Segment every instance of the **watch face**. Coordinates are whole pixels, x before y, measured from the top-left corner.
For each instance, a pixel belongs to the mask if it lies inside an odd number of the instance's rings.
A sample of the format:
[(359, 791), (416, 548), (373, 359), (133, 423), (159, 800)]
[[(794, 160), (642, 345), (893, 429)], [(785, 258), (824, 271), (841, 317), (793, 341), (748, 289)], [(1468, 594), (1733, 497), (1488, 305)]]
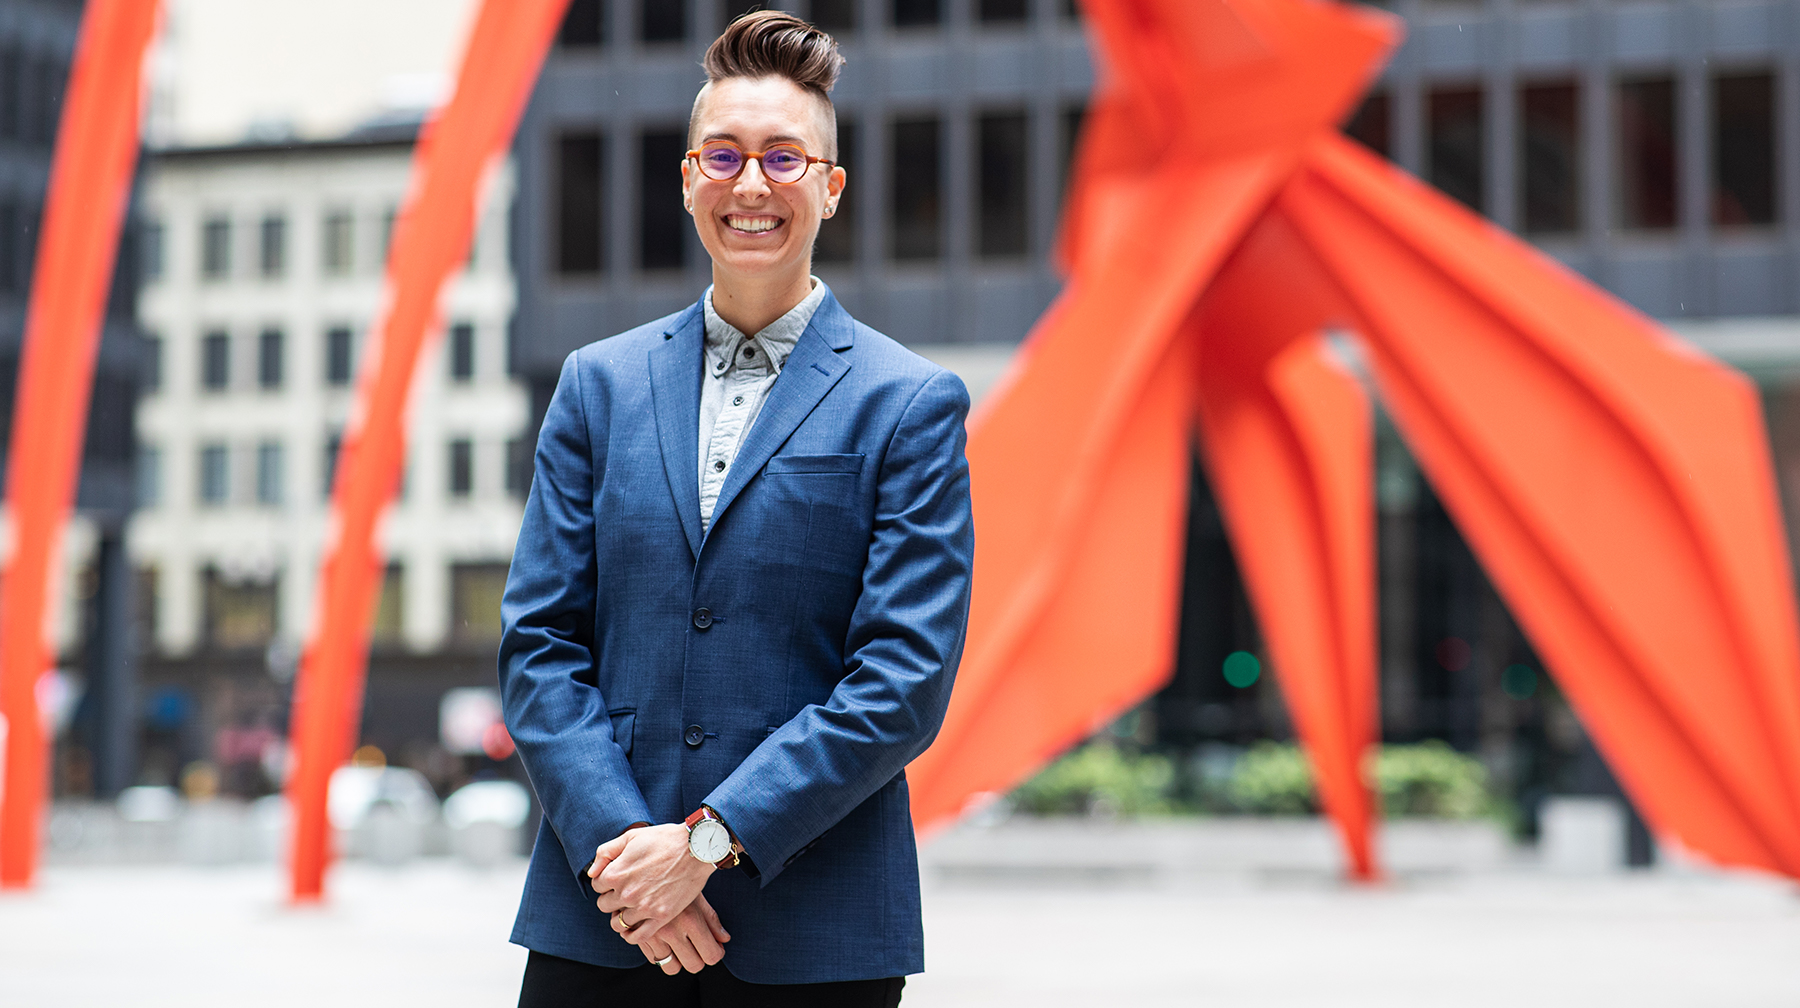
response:
[(727, 857), (731, 852), (730, 834), (725, 827), (716, 820), (705, 819), (695, 824), (690, 835), (690, 849), (693, 855), (700, 860), (710, 863), (714, 863)]

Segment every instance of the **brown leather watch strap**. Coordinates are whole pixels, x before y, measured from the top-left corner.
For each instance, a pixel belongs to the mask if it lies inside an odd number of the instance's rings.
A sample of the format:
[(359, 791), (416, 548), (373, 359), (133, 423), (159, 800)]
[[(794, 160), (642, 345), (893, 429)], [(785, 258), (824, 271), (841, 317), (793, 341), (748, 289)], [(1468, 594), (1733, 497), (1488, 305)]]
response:
[(707, 806), (702, 805), (687, 817), (684, 824), (690, 834), (699, 822), (709, 819), (717, 822), (725, 828), (730, 842), (730, 851), (726, 856), (713, 863), (714, 867), (721, 870), (737, 867), (743, 855), (744, 848), (723, 818), (714, 810)]

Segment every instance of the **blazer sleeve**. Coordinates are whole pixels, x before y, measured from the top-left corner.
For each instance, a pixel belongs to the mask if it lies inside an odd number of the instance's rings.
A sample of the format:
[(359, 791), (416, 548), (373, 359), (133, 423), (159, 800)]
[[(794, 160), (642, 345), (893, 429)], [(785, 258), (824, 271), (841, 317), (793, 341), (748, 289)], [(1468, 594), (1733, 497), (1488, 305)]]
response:
[(894, 431), (879, 474), (875, 520), (859, 599), (853, 610), (846, 641), (846, 672), (824, 705), (809, 705), (766, 739), (704, 801), (724, 818), (745, 848), (765, 887), (816, 839), (897, 775), (931, 743), (942, 723), (965, 638), (971, 589), (974, 544), (964, 424), (970, 401), (961, 380), (940, 370), (918, 388)]
[(566, 360), (537, 441), (534, 476), (502, 603), (503, 631), (499, 656), (499, 679), (506, 724), (552, 827), (563, 846), (572, 871), (580, 874), (590, 862), (596, 846), (619, 835), (633, 823), (653, 821), (621, 747), (614, 739), (606, 701), (597, 683), (594, 643), (597, 568), (591, 500), (596, 464), (576, 354)]

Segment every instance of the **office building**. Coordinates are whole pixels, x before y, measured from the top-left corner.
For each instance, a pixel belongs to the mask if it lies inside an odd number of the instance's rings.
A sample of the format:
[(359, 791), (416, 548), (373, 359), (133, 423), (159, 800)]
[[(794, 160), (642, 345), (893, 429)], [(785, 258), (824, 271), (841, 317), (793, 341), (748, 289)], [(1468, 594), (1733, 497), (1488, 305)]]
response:
[[(368, 341), (381, 316), (386, 251), (411, 174), (414, 126), (373, 127), (335, 141), (269, 141), (157, 151), (145, 162), (143, 191), (144, 281), (138, 306), (150, 347), (137, 419), (139, 509), (131, 525), (130, 549), (138, 578), (147, 699), (145, 774), (163, 784), (194, 759), (218, 763), (229, 789), (251, 794), (270, 786), (261, 750), (284, 734), (288, 694), (298, 652), (313, 625), (334, 466)], [(512, 480), (529, 406), (524, 386), (508, 369), (508, 338), (514, 296), (506, 227), (513, 175), (504, 167), (491, 180), (471, 260), (444, 295), (444, 333), (425, 357), (411, 396), (407, 466), (398, 498), (379, 527), (380, 545), (390, 559), (375, 616), (364, 738), (397, 751), (435, 741), (438, 697), (451, 686), (491, 685), (499, 628), (499, 599), (521, 514), (524, 487)]]

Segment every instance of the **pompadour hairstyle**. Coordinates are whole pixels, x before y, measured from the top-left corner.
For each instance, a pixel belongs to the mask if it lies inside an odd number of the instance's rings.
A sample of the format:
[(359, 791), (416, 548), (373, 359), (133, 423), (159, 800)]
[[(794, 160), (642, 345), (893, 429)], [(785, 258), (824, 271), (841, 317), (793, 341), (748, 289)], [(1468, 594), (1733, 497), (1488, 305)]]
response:
[[(707, 50), (701, 64), (711, 84), (731, 78), (757, 79), (776, 76), (790, 81), (815, 97), (822, 104), (827, 131), (825, 156), (837, 157), (837, 128), (835, 110), (829, 95), (845, 62), (834, 37), (793, 14), (777, 10), (754, 10), (735, 19)], [(689, 126), (690, 143), (696, 131), (704, 89), (695, 104)]]
[(709, 48), (701, 62), (711, 83), (730, 78), (782, 77), (823, 96), (832, 91), (844, 63), (835, 38), (794, 15), (779, 10), (755, 10), (735, 19)]

